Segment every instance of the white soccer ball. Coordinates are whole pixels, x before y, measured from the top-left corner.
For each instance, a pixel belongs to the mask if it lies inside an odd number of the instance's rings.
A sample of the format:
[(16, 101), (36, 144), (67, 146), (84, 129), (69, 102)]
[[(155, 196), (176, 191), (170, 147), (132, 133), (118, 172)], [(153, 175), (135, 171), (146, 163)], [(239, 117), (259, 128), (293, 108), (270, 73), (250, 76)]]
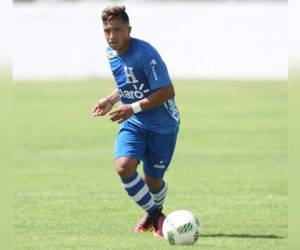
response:
[(195, 243), (198, 239), (200, 235), (200, 224), (198, 219), (190, 211), (184, 210), (178, 210), (169, 214), (165, 219), (163, 226), (163, 234), (164, 238), (168, 240), (170, 244), (175, 245), (191, 245)]

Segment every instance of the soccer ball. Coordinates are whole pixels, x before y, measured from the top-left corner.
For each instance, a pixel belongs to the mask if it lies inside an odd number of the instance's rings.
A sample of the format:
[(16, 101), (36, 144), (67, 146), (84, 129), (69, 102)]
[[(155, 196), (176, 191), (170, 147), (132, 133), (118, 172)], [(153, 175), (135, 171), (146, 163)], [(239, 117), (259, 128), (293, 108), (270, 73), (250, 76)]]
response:
[(190, 211), (184, 210), (178, 210), (169, 214), (165, 219), (163, 226), (163, 234), (164, 238), (168, 240), (170, 244), (175, 245), (191, 245), (195, 243), (198, 239), (200, 235), (199, 232), (200, 228), (200, 224), (198, 219)]

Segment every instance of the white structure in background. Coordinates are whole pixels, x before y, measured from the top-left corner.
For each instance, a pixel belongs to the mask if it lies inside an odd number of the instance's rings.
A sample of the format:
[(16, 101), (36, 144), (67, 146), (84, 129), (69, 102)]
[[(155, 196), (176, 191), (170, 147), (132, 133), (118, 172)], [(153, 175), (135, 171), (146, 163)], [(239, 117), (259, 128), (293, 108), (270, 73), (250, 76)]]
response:
[(11, 15), (12, 4), (9, 0), (9, 2), (5, 1), (1, 1), (0, 4), (0, 37), (1, 35), (0, 42), (0, 78), (2, 73), (3, 68), (8, 68), (4, 70), (8, 69), (11, 62), (11, 50), (10, 52), (11, 46), (11, 42), (10, 37), (11, 39), (11, 25), (10, 21)]
[[(166, 63), (173, 78), (217, 78), (288, 79), (288, 7), (286, 2), (265, 2), (243, 3), (233, 2), (209, 3), (205, 2), (191, 3), (178, 2), (174, 3), (142, 3), (126, 4), (133, 28), (133, 36), (150, 42), (158, 49)], [(106, 77), (111, 75), (105, 53), (106, 45), (102, 31), (101, 10), (108, 4), (103, 2), (71, 3), (59, 3), (53, 4), (15, 4), (14, 9), (13, 73), (14, 79), (33, 79), (56, 78), (71, 79), (91, 77)]]

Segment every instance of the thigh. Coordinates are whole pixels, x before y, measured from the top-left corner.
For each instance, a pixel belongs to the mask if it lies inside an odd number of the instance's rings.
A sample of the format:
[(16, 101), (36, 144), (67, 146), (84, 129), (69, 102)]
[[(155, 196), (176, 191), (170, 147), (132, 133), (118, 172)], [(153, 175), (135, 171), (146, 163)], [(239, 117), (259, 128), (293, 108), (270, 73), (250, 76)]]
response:
[(139, 128), (129, 123), (125, 122), (120, 129), (115, 143), (115, 158), (116, 160), (122, 157), (134, 158), (135, 159), (139, 161), (143, 158), (144, 153), (147, 146), (147, 142), (145, 137), (142, 132)]
[(154, 133), (148, 143), (148, 147), (143, 159), (143, 163), (144, 171), (145, 175), (152, 177), (154, 179), (162, 179), (171, 161), (175, 148), (177, 136), (177, 133), (171, 134), (160, 134)]

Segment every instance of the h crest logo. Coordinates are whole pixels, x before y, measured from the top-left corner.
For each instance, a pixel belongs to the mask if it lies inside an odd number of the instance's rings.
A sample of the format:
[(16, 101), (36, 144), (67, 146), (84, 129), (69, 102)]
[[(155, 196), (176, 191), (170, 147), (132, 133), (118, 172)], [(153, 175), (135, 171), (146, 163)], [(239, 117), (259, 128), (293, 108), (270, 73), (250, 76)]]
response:
[(125, 74), (126, 78), (126, 82), (128, 83), (132, 83), (133, 84), (138, 83), (138, 81), (135, 76), (133, 72), (133, 67), (129, 67), (125, 66), (124, 69)]

